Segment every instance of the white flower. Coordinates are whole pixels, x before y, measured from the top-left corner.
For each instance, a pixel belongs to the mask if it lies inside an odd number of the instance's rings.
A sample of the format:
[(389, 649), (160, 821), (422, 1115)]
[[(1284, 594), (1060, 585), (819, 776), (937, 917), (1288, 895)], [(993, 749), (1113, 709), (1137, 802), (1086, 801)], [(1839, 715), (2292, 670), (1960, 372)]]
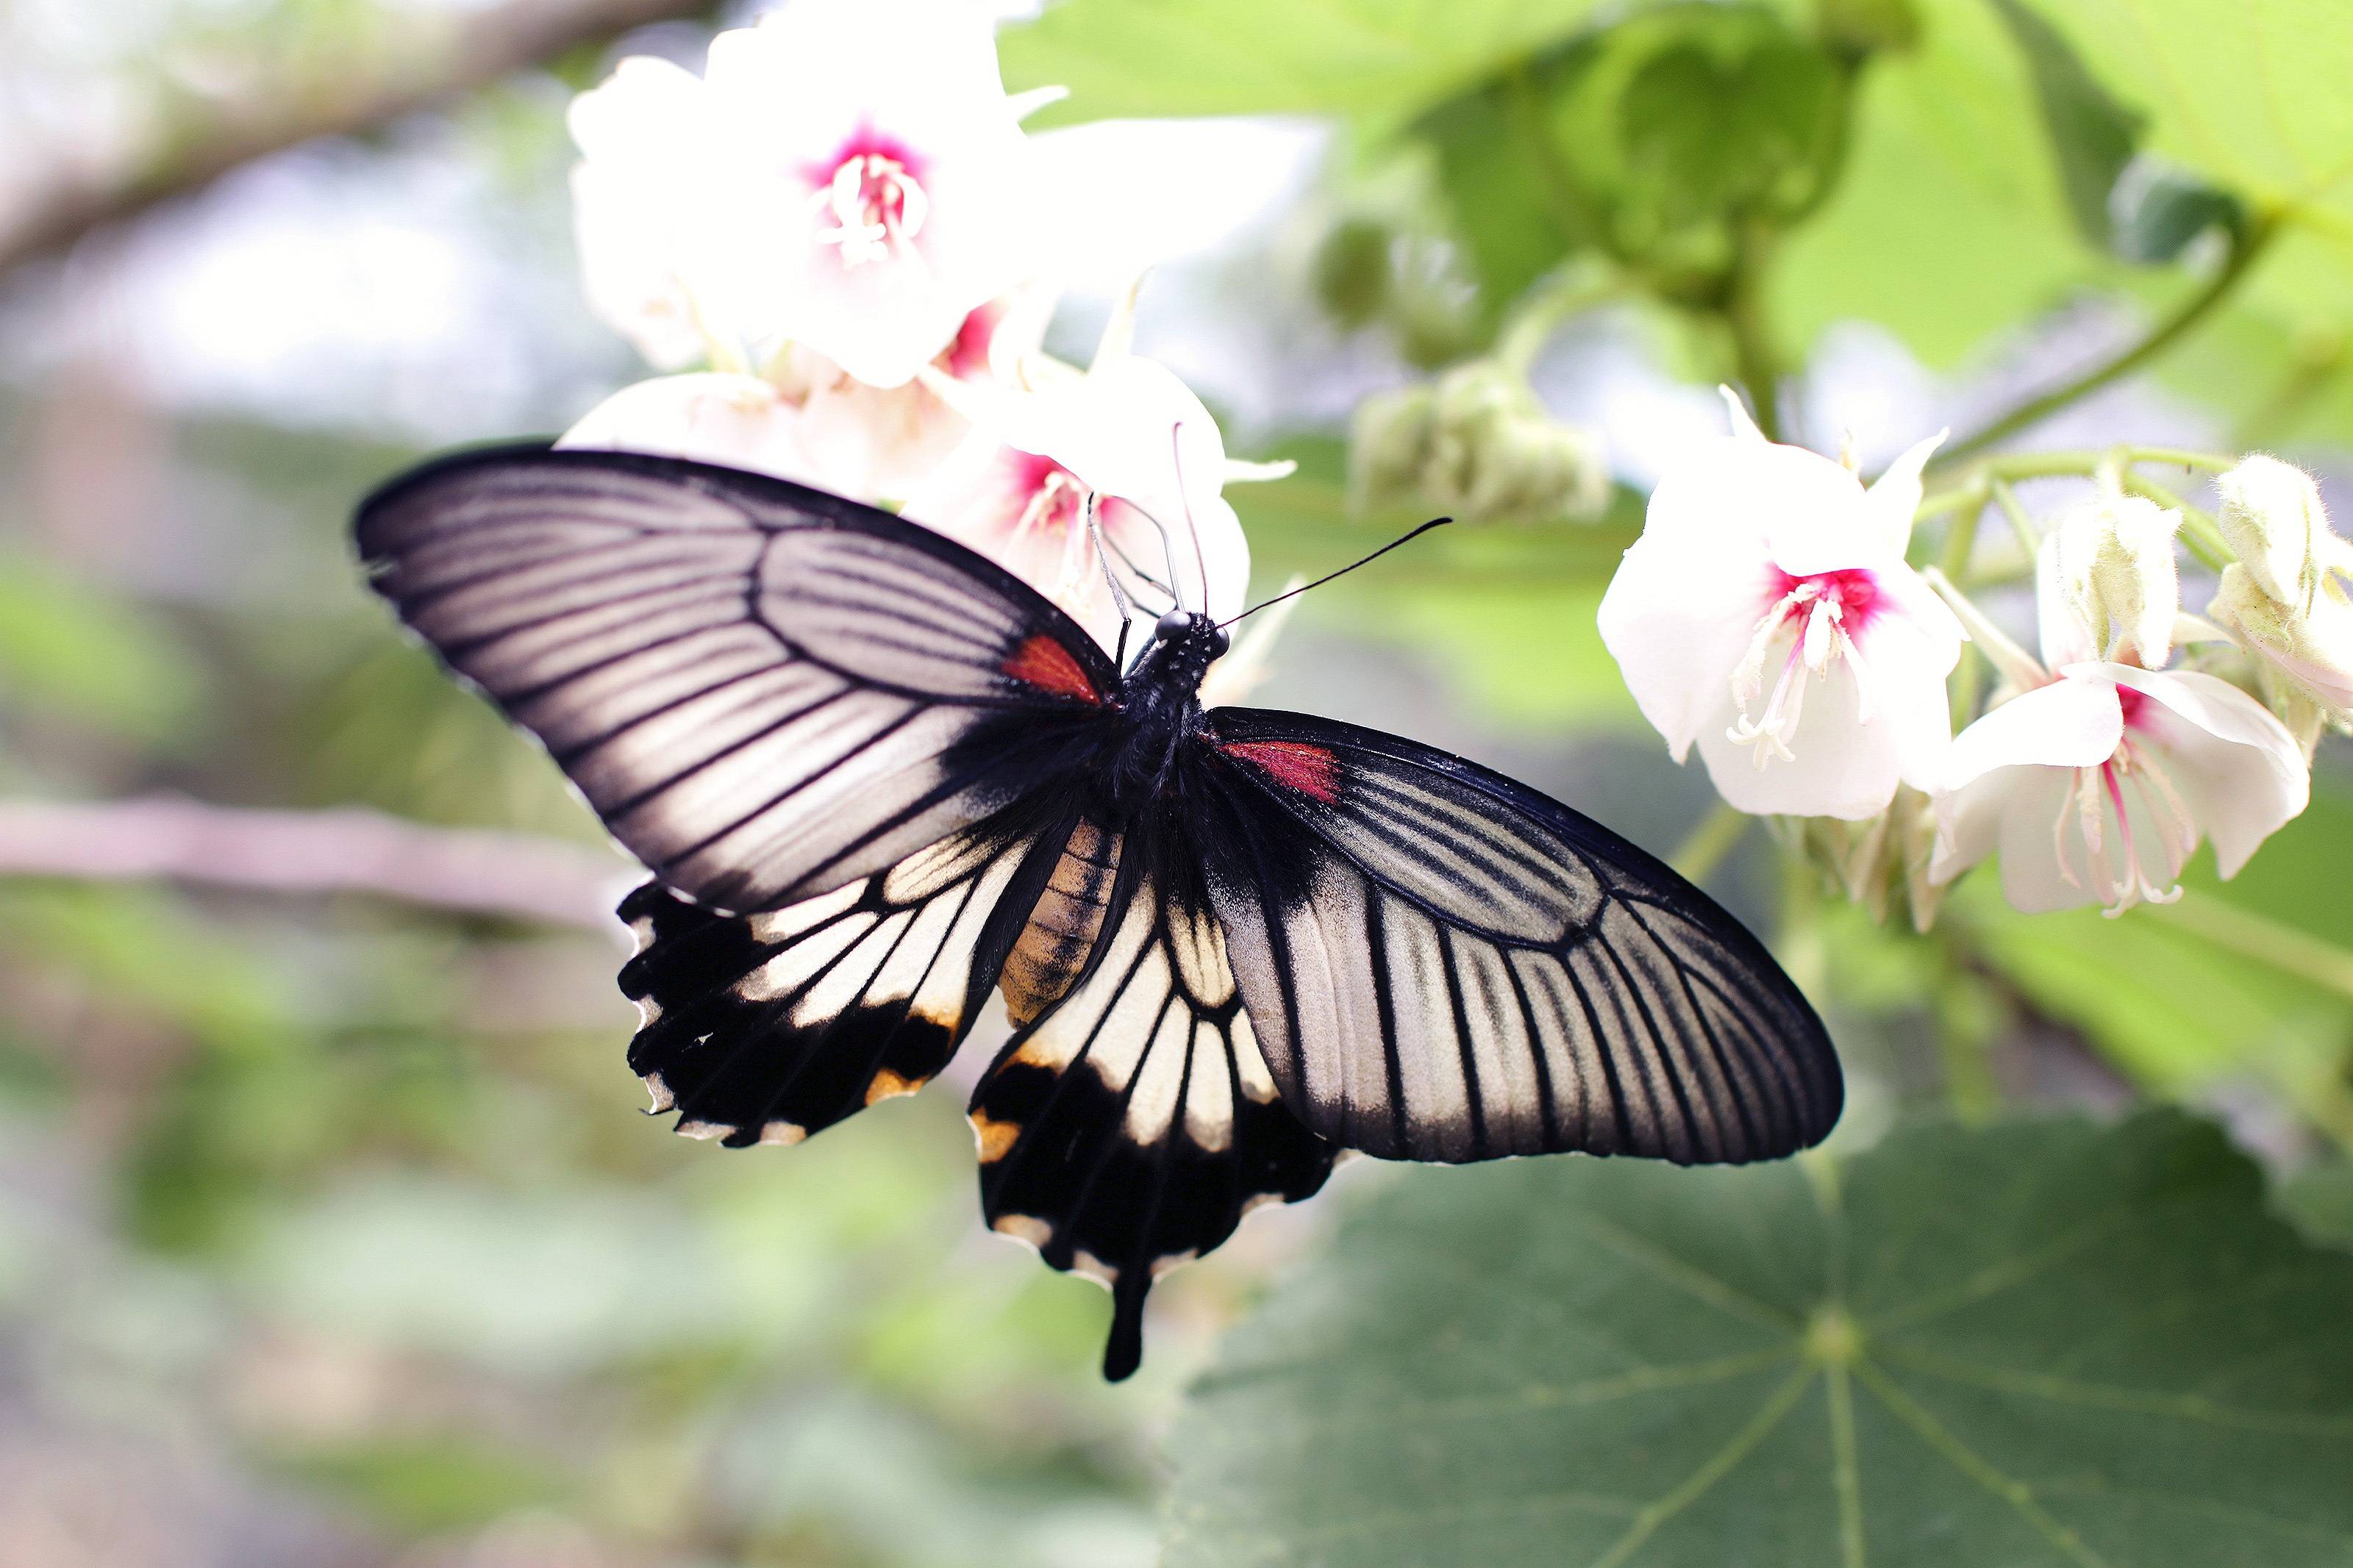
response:
[[(765, 377), (722, 372), (681, 374), (641, 382), (604, 401), (563, 437), (558, 446), (638, 451), (690, 458), (776, 475), (865, 501), (899, 500), (921, 488), (970, 430), (969, 420), (921, 380), (885, 390), (859, 382), (815, 353), (796, 349), (777, 357)], [(1008, 299), (981, 306), (934, 363), (936, 374), (956, 383), (984, 383), (997, 373), (993, 366), (1034, 352), (1043, 316)]]
[(970, 420), (930, 384), (934, 374), (976, 387), (1014, 374), (1038, 352), (1051, 303), (1051, 295), (1029, 291), (985, 303), (969, 313), (954, 339), (933, 361), (925, 375), (887, 389), (868, 384), (811, 352), (795, 349), (779, 361), (771, 375), (801, 398), (803, 439), (819, 462), (818, 483), (839, 493), (867, 500), (903, 501), (921, 489), (971, 430)]
[(723, 32), (712, 41), (703, 79), (653, 60), (631, 59), (575, 105), (571, 123), (585, 157), (575, 178), (580, 241), (592, 304), (660, 364), (685, 363), (701, 340), (724, 353), (748, 345), (764, 354), (795, 342), (873, 387), (898, 387), (949, 345), (970, 313), (1027, 277), (1053, 237), (1042, 216), (1033, 155), (1018, 121), (1043, 97), (1008, 98), (1000, 82), (988, 10), (967, 0), (797, 0), (754, 27)]
[(667, 60), (635, 56), (621, 61), (607, 82), (574, 100), (567, 124), (584, 156), (571, 174), (575, 231), (588, 306), (659, 369), (677, 369), (708, 358), (723, 368), (740, 368), (739, 324), (712, 320), (704, 297), (714, 289), (716, 258), (727, 244), (724, 226), (733, 195), (712, 150), (723, 141), (702, 81)]
[(810, 483), (823, 483), (819, 467), (805, 441), (802, 410), (773, 384), (759, 377), (726, 373), (698, 373), (655, 378), (623, 389), (592, 409), (557, 441), (557, 447), (629, 451), (692, 458)]
[(1599, 607), (1599, 629), (1640, 707), (1682, 762), (1695, 740), (1717, 790), (1743, 812), (1864, 818), (1886, 809), (1900, 781), (1928, 789), (1940, 779), (1951, 729), (1944, 685), (1965, 637), (1957, 620), (1903, 557), (1921, 491), (1920, 469), (1942, 436), (1912, 447), (1868, 490), (1842, 465), (1799, 447), (1767, 443), (1734, 402), (1736, 434), (1694, 453), (1653, 490), (1642, 536), (1628, 552)]
[(2280, 721), (2241, 689), (2205, 673), (2152, 671), (2136, 664), (2101, 659), (2095, 637), (2062, 585), (2056, 537), (2044, 540), (2037, 564), (2043, 658), (2039, 664), (1989, 626), (1973, 626), (1977, 639), (2021, 692), (1967, 728), (1953, 742), (1947, 793), (1938, 799), (1940, 839), (1929, 876), (1945, 883), (1999, 847), (2004, 892), (2013, 905), (2030, 913), (2097, 902), (2112, 916), (2138, 902), (2178, 899), (2179, 872), (2203, 836), (2212, 837), (2220, 874), (2235, 875), (2264, 837), (2305, 809), (2310, 784), (2301, 748)]
[(1113, 353), (1084, 375), (1062, 374), (1035, 390), (963, 394), (935, 374), (926, 379), (965, 408), (977, 428), (905, 508), (903, 512), (997, 560), (1061, 606), (1108, 647), (1115, 645), (1122, 621), (1088, 526), (1086, 498), (1097, 497), (1096, 520), (1113, 568), (1143, 618), (1154, 617), (1168, 607), (1172, 584), (1186, 606), (1221, 618), (1239, 613), (1249, 578), (1249, 553), (1237, 515), (1220, 493), (1229, 471), (1218, 426), (1198, 398), (1169, 370), (1149, 360)]

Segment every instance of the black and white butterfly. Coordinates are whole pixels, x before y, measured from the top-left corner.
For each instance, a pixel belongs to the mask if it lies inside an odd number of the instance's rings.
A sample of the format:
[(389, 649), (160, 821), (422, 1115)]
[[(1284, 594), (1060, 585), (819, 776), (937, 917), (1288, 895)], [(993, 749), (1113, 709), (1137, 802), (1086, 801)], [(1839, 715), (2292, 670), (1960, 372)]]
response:
[(1342, 1151), (1447, 1163), (1568, 1151), (1726, 1163), (1783, 1156), (1822, 1139), (1841, 1111), (1841, 1071), (1817, 1015), (1755, 938), (1705, 895), (1616, 834), (1511, 779), (1409, 740), (1302, 714), (1200, 706), (1196, 690), (1228, 639), (1206, 616), (1172, 612), (1125, 673), (1065, 614), (1005, 570), (944, 537), (872, 508), (766, 477), (674, 458), (518, 446), (428, 462), (364, 501), (356, 531), (375, 586), (452, 668), (537, 738), (651, 878), (620, 906), (640, 943), (620, 983), (644, 1014), (628, 1060), (682, 1132), (739, 1145), (793, 1142), (940, 1072), (996, 986), (1016, 1027), (971, 1100), (988, 1222), (1110, 1286), (1115, 1305), (1104, 1373), (1123, 1378), (1140, 1360), (1142, 1301), (1157, 1273), (1217, 1247), (1253, 1205), (1315, 1193)]

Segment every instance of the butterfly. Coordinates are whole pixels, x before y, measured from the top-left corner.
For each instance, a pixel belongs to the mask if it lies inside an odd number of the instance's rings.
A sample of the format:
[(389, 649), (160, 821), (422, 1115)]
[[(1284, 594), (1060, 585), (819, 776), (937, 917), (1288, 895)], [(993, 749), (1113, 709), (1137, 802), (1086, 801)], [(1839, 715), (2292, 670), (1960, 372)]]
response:
[(373, 586), (454, 671), (535, 737), (649, 877), (618, 908), (638, 943), (619, 981), (642, 1015), (628, 1059), (678, 1131), (731, 1145), (790, 1144), (939, 1074), (997, 989), (1014, 1028), (969, 1101), (987, 1223), (1109, 1286), (1114, 1310), (1103, 1371), (1115, 1381), (1139, 1364), (1145, 1296), (1159, 1273), (1219, 1246), (1251, 1207), (1313, 1195), (1342, 1153), (1452, 1163), (1569, 1151), (1727, 1163), (1785, 1156), (1826, 1136), (1843, 1100), (1838, 1058), (1809, 1002), (1744, 926), (1656, 858), (1552, 798), (1462, 758), (1381, 731), (1295, 713), (1200, 705), (1198, 688), (1229, 637), (1208, 616), (1172, 609), (1126, 668), (1051, 602), (989, 559), (888, 512), (779, 479), (679, 458), (519, 445), (461, 453), (398, 476), (361, 504), (355, 534)]

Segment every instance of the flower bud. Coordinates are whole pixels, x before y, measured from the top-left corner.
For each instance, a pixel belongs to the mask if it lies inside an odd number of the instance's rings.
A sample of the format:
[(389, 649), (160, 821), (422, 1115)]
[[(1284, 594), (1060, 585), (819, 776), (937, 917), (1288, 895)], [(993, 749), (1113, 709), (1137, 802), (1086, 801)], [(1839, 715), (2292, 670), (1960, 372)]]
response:
[(1860, 822), (1820, 817), (1796, 820), (1796, 847), (1820, 868), (1833, 885), (1865, 910), (1874, 922), (1883, 922), (1899, 897), (1915, 930), (1924, 933), (1931, 928), (1946, 889), (1929, 879), (1928, 869), (1936, 841), (1937, 821), (1929, 796), (1908, 785), (1899, 785), (1887, 810)]
[[(2267, 697), (2281, 678), (2305, 695), (2328, 721), (2342, 726), (2353, 722), (2353, 544), (2325, 535), (2308, 615), (2266, 593), (2247, 563), (2232, 564), (2222, 572), (2208, 614), (2255, 656), (2266, 672)], [(2272, 704), (2294, 731), (2304, 716), (2274, 696)]]
[(2173, 541), (2181, 515), (2137, 497), (2106, 496), (2064, 513), (2055, 526), (2059, 588), (2090, 633), (2100, 658), (2160, 669), (2169, 657), (2174, 623), (2179, 609), (2179, 591)]
[(1608, 500), (1609, 479), (1599, 434), (1553, 421), (1522, 378), (1490, 361), (1458, 365), (1432, 385), (1416, 385), (1366, 399), (1356, 415), (1353, 454), (1355, 489), (1360, 503), (1377, 504), (1413, 498), (1467, 520), (1504, 519), (1530, 521), (1597, 516)]
[(2316, 554), (2320, 542), (2330, 536), (2326, 511), (2315, 480), (2300, 468), (2259, 453), (2250, 457), (2215, 480), (2222, 501), (2217, 520), (2227, 542), (2255, 584), (2274, 600), (2305, 611), (2310, 608), (2319, 575)]

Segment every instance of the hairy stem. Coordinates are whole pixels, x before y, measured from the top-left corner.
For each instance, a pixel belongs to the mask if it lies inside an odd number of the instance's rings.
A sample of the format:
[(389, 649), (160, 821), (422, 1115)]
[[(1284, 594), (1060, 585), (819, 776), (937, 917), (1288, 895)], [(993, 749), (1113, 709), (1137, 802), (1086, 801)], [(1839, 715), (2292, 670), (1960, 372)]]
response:
[(1944, 449), (1937, 466), (1947, 466), (1984, 451), (2091, 394), (2133, 373), (2159, 354), (2212, 313), (2233, 291), (2267, 247), (2279, 226), (2277, 219), (2262, 216), (2250, 224), (2213, 278), (2159, 321), (2140, 340), (2068, 382), (2019, 405), (1970, 436)]

